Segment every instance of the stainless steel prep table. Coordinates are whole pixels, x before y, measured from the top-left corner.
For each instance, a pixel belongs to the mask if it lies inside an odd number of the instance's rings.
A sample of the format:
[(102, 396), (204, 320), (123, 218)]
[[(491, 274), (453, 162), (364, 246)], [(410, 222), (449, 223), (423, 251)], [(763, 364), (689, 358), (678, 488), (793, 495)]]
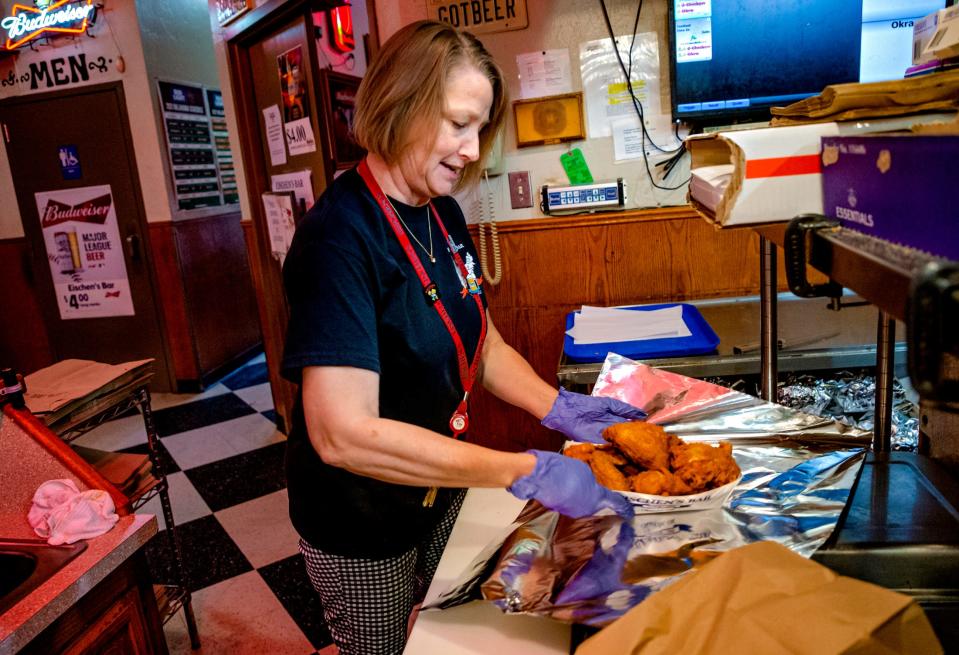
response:
[[(778, 317), (781, 325), (777, 340), (783, 342), (778, 354), (778, 370), (790, 372), (856, 368), (872, 366), (876, 363), (876, 308), (867, 306), (844, 307), (840, 312), (829, 310), (826, 299), (801, 299), (787, 292), (777, 294)], [(645, 364), (692, 377), (737, 376), (761, 374), (760, 326), (762, 307), (760, 295), (691, 301), (721, 339), (716, 353), (692, 356), (642, 360)], [(578, 363), (561, 353), (558, 371), (558, 382), (569, 389), (588, 390), (594, 385), (603, 363)], [(905, 366), (905, 343), (897, 343), (895, 349), (896, 365)], [(859, 297), (847, 296), (843, 302), (859, 301)]]

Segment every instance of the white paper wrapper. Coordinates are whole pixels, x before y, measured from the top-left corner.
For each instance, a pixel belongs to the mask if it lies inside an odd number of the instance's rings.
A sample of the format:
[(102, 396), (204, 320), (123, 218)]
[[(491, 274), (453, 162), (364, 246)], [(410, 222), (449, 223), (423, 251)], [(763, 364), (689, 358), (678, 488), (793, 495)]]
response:
[(621, 491), (616, 492), (628, 499), (635, 509), (644, 513), (657, 512), (676, 512), (712, 509), (722, 507), (741, 479), (741, 476), (734, 481), (717, 488), (696, 494), (671, 496), (663, 496)]

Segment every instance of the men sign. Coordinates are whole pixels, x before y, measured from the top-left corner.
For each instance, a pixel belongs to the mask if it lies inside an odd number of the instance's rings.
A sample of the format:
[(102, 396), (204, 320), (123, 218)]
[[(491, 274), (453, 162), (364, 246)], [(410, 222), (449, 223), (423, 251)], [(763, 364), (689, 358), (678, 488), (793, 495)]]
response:
[(528, 26), (526, 0), (429, 0), (431, 18), (450, 24), (455, 27), (465, 29), (475, 34), (491, 33), (523, 29)]

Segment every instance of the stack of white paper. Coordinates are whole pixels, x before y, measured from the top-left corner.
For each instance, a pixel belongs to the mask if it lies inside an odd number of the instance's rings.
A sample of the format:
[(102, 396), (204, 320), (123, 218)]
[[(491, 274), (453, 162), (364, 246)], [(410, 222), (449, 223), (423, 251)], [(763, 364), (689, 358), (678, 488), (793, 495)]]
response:
[(692, 170), (689, 191), (690, 197), (713, 212), (723, 196), (732, 176), (734, 168), (732, 164), (719, 165), (699, 167)]
[(605, 343), (667, 338), (686, 337), (692, 334), (683, 320), (681, 304), (677, 306), (653, 310), (635, 310), (584, 306), (579, 314), (575, 315), (573, 327), (566, 332), (573, 338), (575, 344)]

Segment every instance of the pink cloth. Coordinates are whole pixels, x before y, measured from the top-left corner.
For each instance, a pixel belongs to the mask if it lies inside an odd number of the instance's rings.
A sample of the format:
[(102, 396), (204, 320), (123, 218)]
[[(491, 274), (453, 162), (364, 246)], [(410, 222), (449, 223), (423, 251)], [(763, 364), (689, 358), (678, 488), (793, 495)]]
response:
[(39, 537), (46, 538), (50, 545), (71, 544), (82, 539), (89, 539), (103, 534), (111, 529), (119, 519), (115, 511), (115, 504), (107, 492), (100, 490), (80, 491), (71, 479), (49, 480), (40, 485), (34, 494), (33, 503), (28, 515), (28, 522)]

